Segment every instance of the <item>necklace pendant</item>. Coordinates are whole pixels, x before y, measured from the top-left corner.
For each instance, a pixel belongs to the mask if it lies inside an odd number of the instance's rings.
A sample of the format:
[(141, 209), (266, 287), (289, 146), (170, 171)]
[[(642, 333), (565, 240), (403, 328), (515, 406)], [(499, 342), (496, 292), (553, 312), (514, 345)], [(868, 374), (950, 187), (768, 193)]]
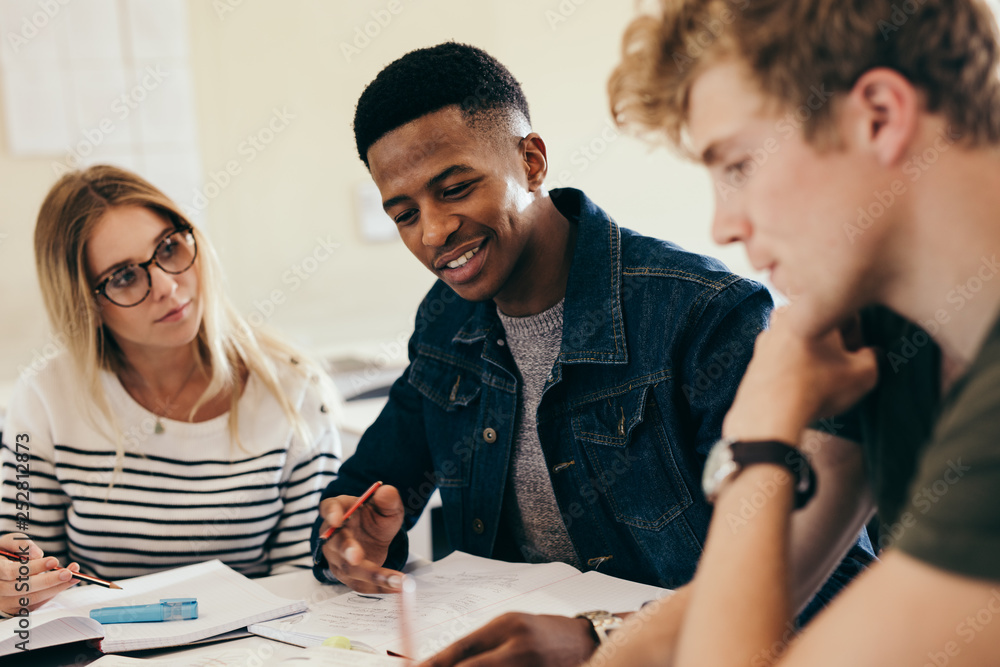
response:
[(165, 430), (161, 421), (158, 417), (157, 417), (154, 429), (154, 433), (159, 435), (160, 434), (164, 434)]

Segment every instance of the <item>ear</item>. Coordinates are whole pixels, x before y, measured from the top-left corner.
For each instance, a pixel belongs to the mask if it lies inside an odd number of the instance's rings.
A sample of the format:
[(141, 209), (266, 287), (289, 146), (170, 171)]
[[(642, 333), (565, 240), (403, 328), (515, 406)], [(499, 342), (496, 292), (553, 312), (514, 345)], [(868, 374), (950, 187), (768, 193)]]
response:
[(547, 175), (547, 150), (543, 140), (538, 134), (534, 132), (520, 140), (519, 146), (524, 167), (529, 191), (534, 192), (541, 188)]
[(875, 68), (864, 73), (857, 81), (847, 97), (844, 117), (850, 126), (844, 129), (860, 146), (871, 152), (882, 166), (893, 166), (907, 155), (907, 151), (917, 135), (919, 118), (923, 107), (921, 96), (910, 81), (894, 70), (887, 68)]

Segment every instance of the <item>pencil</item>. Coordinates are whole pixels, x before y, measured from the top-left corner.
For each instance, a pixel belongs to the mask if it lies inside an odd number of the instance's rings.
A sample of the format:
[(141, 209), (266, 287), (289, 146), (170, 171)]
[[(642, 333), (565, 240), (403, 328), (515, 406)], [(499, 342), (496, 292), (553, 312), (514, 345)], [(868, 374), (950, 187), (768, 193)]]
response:
[[(70, 571), (73, 578), (85, 581), (104, 587), (112, 589), (121, 589), (122, 587), (113, 582), (108, 581), (95, 577), (76, 572)], [(0, 554), (10, 560), (21, 563), (22, 557), (14, 553), (0, 549)], [(56, 570), (65, 569), (67, 568), (52, 568)]]
[[(348, 518), (368, 500), (384, 482), (376, 481), (368, 489), (345, 513), (341, 523), (341, 528)], [(332, 526), (327, 528), (319, 537), (314, 555), (314, 561), (319, 562), (319, 555), (321, 552), (322, 544), (330, 538), (334, 533), (336, 529)]]

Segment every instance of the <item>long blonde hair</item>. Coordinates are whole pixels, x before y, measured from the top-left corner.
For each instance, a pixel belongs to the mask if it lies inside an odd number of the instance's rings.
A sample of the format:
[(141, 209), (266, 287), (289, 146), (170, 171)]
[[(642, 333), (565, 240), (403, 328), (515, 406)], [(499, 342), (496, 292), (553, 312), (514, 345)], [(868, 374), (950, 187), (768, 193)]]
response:
[(199, 249), (195, 260), (204, 315), (193, 344), (197, 369), (211, 377), (208, 385), (191, 410), (191, 417), (206, 402), (229, 391), (231, 396), (228, 424), (233, 441), (238, 444), (238, 404), (243, 373), (255, 374), (278, 402), (298, 436), (307, 443), (311, 440), (309, 429), (279, 381), (276, 361), (289, 360), (302, 374), (318, 384), (328, 409), (336, 410), (337, 397), (328, 376), (321, 367), (291, 345), (264, 331), (255, 331), (237, 311), (224, 291), (222, 267), (208, 239), (190, 222), (177, 205), (153, 185), (132, 172), (112, 166), (100, 165), (63, 175), (47, 194), (39, 213), (34, 236), (36, 267), (46, 308), (54, 330), (65, 340), (68, 351), (89, 392), (85, 399), (93, 402), (106, 427), (117, 433), (116, 473), (122, 466), (125, 444), (100, 381), (102, 369), (120, 376), (128, 367), (127, 359), (102, 320), (86, 267), (86, 245), (107, 210), (124, 206), (141, 206), (159, 215), (176, 227), (191, 226)]

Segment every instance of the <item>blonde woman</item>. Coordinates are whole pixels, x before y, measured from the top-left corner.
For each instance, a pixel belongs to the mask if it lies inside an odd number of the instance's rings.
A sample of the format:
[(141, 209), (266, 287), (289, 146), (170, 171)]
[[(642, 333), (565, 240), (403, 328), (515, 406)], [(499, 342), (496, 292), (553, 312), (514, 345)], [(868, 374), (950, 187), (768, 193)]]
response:
[[(250, 576), (274, 574), (308, 553), (308, 539), (322, 490), (335, 475), (341, 448), (332, 417), (334, 393), (321, 369), (285, 343), (248, 326), (223, 293), (219, 263), (207, 240), (165, 195), (137, 175), (114, 167), (98, 166), (63, 176), (52, 188), (41, 207), (35, 233), (35, 257), (45, 305), (63, 352), (35, 374), (21, 376), (10, 404), (3, 439), (3, 503), (0, 509), (0, 547), (12, 551), (27, 543), (15, 540), (14, 530), (28, 533), (32, 539), (28, 601), (33, 608), (76, 582), (64, 571), (50, 571), (58, 563), (107, 579), (118, 579), (215, 558)], [(11, 613), (20, 608), (14, 563), (0, 561), (0, 612)], [(29, 505), (17, 507), (18, 482)]]

